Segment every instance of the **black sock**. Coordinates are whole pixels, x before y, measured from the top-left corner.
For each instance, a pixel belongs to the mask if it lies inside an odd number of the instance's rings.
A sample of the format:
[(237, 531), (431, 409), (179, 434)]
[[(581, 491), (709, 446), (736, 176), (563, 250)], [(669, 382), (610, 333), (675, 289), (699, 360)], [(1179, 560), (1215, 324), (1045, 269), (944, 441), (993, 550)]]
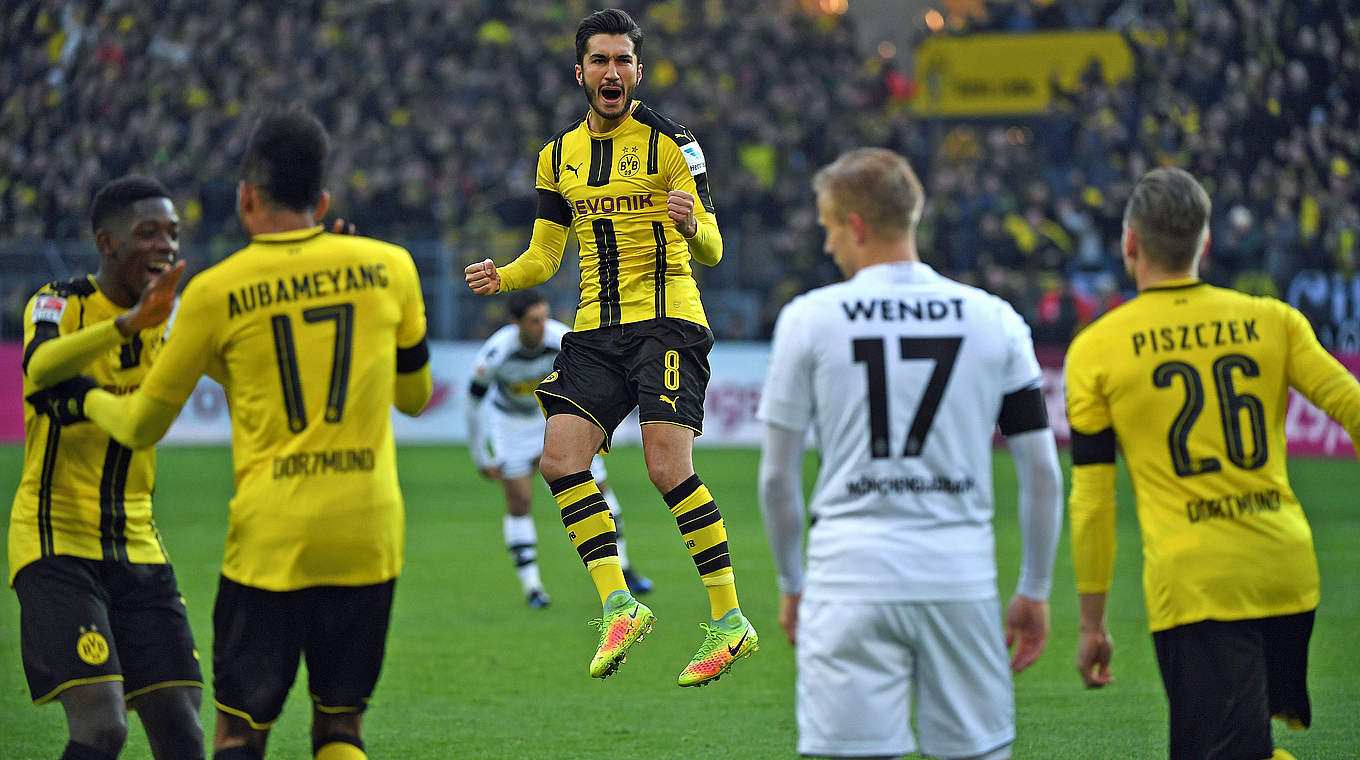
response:
[(251, 747), (244, 745), (240, 745), (218, 750), (213, 754), (213, 760), (263, 760), (262, 756)]
[(96, 748), (71, 740), (66, 746), (59, 760), (115, 760), (117, 754), (110, 754)]

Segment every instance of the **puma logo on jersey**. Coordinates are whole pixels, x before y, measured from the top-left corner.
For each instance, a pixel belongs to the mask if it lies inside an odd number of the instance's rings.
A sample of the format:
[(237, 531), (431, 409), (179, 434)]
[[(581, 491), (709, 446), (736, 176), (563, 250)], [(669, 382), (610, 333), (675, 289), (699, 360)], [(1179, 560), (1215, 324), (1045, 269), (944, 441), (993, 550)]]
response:
[(563, 164), (564, 168), (573, 172), (573, 173), (579, 180), (579, 167), (582, 162), (578, 162), (575, 166), (568, 164)]
[(663, 394), (659, 395), (659, 399), (664, 402), (669, 404), (674, 412), (678, 413), (676, 406), (678, 399), (674, 399)]

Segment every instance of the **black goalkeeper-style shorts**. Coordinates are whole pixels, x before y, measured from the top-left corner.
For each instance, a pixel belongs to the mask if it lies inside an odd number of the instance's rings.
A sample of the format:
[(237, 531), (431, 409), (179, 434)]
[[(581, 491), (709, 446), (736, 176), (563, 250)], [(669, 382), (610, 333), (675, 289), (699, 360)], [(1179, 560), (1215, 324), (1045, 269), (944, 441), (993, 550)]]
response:
[(1204, 621), (1153, 632), (1154, 645), (1169, 704), (1171, 760), (1236, 760), (1242, 758), (1270, 758), (1274, 749), (1269, 721), (1273, 716), (1306, 728), (1312, 721), (1306, 674), (1309, 642), (1314, 622), (1314, 611), (1292, 615), (1233, 621)]
[(613, 432), (635, 407), (639, 410), (640, 424), (668, 423), (684, 426), (701, 435), (706, 391), (711, 372), (707, 357), (714, 343), (711, 330), (699, 324), (674, 318), (658, 318), (645, 321), (567, 333), (551, 374), (541, 382), (535, 392), (546, 414), (570, 413), (591, 420), (606, 434), (602, 450), (609, 450)]
[(321, 586), (289, 591), (269, 591), (239, 584), (222, 576), (214, 609), (214, 697), (219, 710), (248, 720), (252, 727), (263, 731), (278, 718), (297, 673), (300, 657), (306, 657), (310, 695), (316, 709), (328, 713), (363, 713), (381, 672), (394, 592), (395, 580), (369, 586)]
[(173, 686), (202, 686), (202, 676), (185, 606), (171, 565), (118, 562), (58, 555), (41, 558), (23, 567), (13, 581), (20, 604), (22, 658), (32, 700), (37, 704), (47, 703), (72, 686), (121, 680), (128, 700), (155, 689)]

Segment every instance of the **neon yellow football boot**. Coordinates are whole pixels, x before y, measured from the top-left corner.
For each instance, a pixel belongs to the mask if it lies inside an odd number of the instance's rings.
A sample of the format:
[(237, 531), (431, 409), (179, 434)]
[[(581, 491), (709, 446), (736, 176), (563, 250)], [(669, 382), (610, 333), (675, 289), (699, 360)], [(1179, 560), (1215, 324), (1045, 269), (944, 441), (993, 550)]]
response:
[(650, 609), (636, 600), (627, 591), (615, 591), (606, 600), (603, 617), (591, 620), (589, 624), (597, 628), (600, 635), (598, 649), (590, 665), (590, 677), (605, 678), (613, 674), (626, 659), (627, 654), (633, 645), (641, 641), (652, 628), (656, 618)]
[(679, 676), (678, 685), (682, 687), (703, 686), (715, 681), (729, 670), (737, 660), (748, 657), (758, 650), (758, 636), (753, 625), (736, 609), (730, 611), (714, 624), (700, 623), (706, 634), (697, 652)]

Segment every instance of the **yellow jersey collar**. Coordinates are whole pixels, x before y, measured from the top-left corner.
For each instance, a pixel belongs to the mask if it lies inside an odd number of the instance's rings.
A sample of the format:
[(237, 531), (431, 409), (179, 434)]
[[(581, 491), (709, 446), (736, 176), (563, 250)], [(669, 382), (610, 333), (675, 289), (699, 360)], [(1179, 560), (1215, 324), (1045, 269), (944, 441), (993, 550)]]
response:
[(252, 237), (252, 243), (290, 243), (297, 242), (311, 238), (321, 234), (325, 230), (321, 224), (313, 227), (303, 228), (281, 232), (263, 233)]
[(1147, 287), (1144, 292), (1148, 292), (1164, 290), (1181, 289), (1198, 285), (1203, 284), (1201, 280), (1197, 277), (1189, 277), (1163, 281)]
[(642, 104), (642, 100), (634, 100), (627, 116), (622, 120), (618, 126), (608, 132), (596, 132), (590, 128), (588, 120), (589, 111), (587, 117), (583, 120), (583, 124), (589, 136), (600, 139), (613, 137), (630, 125), (633, 120), (636, 111)]

